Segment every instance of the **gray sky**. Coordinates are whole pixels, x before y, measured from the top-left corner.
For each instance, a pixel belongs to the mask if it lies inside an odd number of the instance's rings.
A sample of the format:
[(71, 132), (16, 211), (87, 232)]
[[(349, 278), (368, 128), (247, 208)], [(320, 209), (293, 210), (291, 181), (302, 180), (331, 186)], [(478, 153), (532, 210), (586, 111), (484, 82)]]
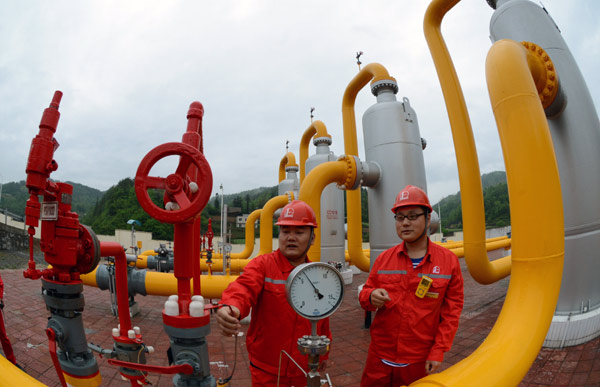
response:
[[(186, 114), (190, 103), (198, 99), (205, 107), (204, 126), (205, 155), (212, 168), (214, 181), (213, 196), (222, 182), (226, 194), (278, 183), (278, 164), (285, 153), (286, 139), (297, 158), (300, 138), (310, 123), (309, 107), (316, 107), (315, 118), (324, 122), (333, 138), (332, 151), (338, 155), (343, 153), (341, 106), (344, 90), (357, 71), (355, 52), (363, 51), (362, 63), (382, 63), (399, 83), (398, 98), (408, 97), (417, 113), (421, 134), (428, 142), (425, 157), (429, 193), (433, 203), (459, 189), (451, 132), (439, 84), (422, 31), (423, 17), (428, 1), (219, 1), (58, 1), (5, 2), (0, 18), (0, 178), (3, 183), (25, 179), (25, 166), (31, 140), (37, 133), (40, 117), (57, 88), (65, 93), (60, 107), (61, 117), (56, 136), (61, 145), (55, 155), (60, 169), (51, 176), (55, 179), (75, 181), (104, 191), (125, 177), (134, 177), (139, 163), (149, 150), (165, 142), (180, 141), (186, 126)], [(472, 121), (482, 173), (505, 169), (487, 91), (484, 69), (485, 58), (490, 47), (488, 24), (493, 11), (484, 0), (472, 0), (459, 3), (444, 19), (443, 32), (461, 81)], [(600, 25), (600, 3), (595, 0), (544, 0), (544, 4), (556, 22), (584, 74), (598, 111), (600, 98)], [(363, 160), (361, 114), (376, 101), (367, 87), (359, 93), (356, 106), (360, 155)], [(175, 157), (157, 166), (153, 174), (164, 176), (174, 171)]]

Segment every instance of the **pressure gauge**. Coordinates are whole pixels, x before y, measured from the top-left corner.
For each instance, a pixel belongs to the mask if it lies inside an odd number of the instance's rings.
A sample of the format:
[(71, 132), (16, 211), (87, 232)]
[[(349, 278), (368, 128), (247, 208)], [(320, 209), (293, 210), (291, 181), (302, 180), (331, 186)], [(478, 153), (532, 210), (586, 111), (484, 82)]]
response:
[(232, 249), (232, 245), (229, 243), (225, 243), (223, 247), (223, 249), (225, 253), (226, 254), (227, 254), (231, 253)]
[(343, 297), (344, 289), (342, 276), (334, 267), (328, 264), (320, 262), (312, 262), (299, 265), (293, 270), (287, 280), (286, 285), (287, 298), (289, 303), (298, 314), (307, 319), (315, 321), (329, 316), (335, 312), (341, 304)]

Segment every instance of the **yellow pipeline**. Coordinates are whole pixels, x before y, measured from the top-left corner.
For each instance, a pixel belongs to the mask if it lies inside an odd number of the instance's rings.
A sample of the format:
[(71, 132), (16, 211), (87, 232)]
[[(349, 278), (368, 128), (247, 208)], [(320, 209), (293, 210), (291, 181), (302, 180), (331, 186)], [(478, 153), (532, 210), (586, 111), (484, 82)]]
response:
[(328, 134), (327, 129), (324, 123), (320, 120), (316, 120), (306, 129), (301, 139), (299, 151), (300, 163), (300, 185), (304, 181), (306, 168), (305, 167), (306, 160), (308, 159), (309, 149), (309, 145), (311, 138), (316, 137), (316, 138), (325, 137), (331, 138), (331, 135)]
[(245, 246), (243, 251), (239, 253), (231, 253), (231, 259), (247, 259), (252, 253), (254, 249), (255, 241), (255, 227), (254, 227), (256, 220), (258, 220), (262, 212), (259, 208), (250, 214), (247, 219), (245, 227)]
[[(345, 183), (347, 175), (347, 162), (341, 159), (340, 161), (328, 162), (316, 166), (306, 177), (305, 181), (301, 186), (299, 194), (299, 199), (305, 201), (315, 212), (317, 219), (317, 224), (320, 225), (320, 211), (321, 195), (324, 188), (328, 185), (334, 182), (341, 186)], [(308, 255), (310, 260), (314, 262), (320, 261), (321, 232), (315, 232), (315, 238), (314, 243), (309, 250)], [(368, 271), (369, 266), (367, 262), (367, 270), (357, 265), (361, 270)]]
[[(512, 245), (511, 239), (504, 239), (502, 240), (498, 240), (490, 242), (488, 241), (485, 246), (487, 252), (500, 249), (507, 249), (511, 248), (511, 243)], [(464, 257), (464, 246), (457, 246), (455, 247), (446, 247), (450, 250), (456, 254), (459, 259)]]
[(293, 200), (293, 193), (288, 191), (288, 195), (280, 195), (270, 199), (263, 207), (260, 217), (260, 242), (258, 255), (267, 254), (273, 252), (273, 215), (276, 210), (283, 207), (291, 200)]
[(440, 27), (442, 19), (446, 12), (454, 6), (460, 0), (433, 0), (425, 13), (424, 28), (425, 35), (437, 71), (445, 101), (453, 137), (457, 163), (461, 195), (465, 258), (470, 273), (475, 280), (482, 284), (490, 284), (510, 274), (511, 261), (509, 256), (490, 262), (485, 247), (485, 214), (480, 172), (473, 134), (463, 94), (449, 53), (442, 36)]
[(279, 169), (279, 182), (283, 181), (286, 177), (285, 167), (289, 167), (294, 167), (292, 166), (298, 167), (294, 154), (291, 152), (287, 152), (281, 160), (280, 162)]
[(40, 386), (46, 386), (46, 385), (38, 381), (17, 367), (3, 356), (0, 355), (0, 375), (2, 375), (0, 379), (0, 386), (25, 386), (29, 387)]
[[(173, 273), (166, 273), (147, 271), (145, 278), (145, 286), (147, 295), (154, 295), (167, 296), (177, 294), (177, 280)], [(201, 275), (201, 295), (206, 298), (213, 298), (217, 299), (221, 298), (221, 294), (230, 283), (236, 280), (238, 276), (228, 275)], [(88, 274), (81, 275), (81, 279), (84, 284), (89, 286), (98, 287), (96, 280), (96, 269)]]
[[(235, 273), (239, 273), (243, 271), (245, 267), (250, 261), (246, 259), (230, 259), (230, 271)], [(210, 267), (212, 271), (223, 271), (223, 259), (215, 259), (211, 259), (212, 262)], [(208, 267), (207, 260), (203, 258), (200, 262), (201, 264), (201, 270), (204, 272), (208, 272)]]
[[(345, 154), (348, 156), (358, 156), (358, 150), (356, 124), (354, 106), (357, 94), (369, 81), (375, 82), (386, 79), (394, 80), (382, 65), (375, 63), (371, 63), (362, 68), (347, 86), (343, 97), (342, 106), (342, 110), (344, 141)], [(352, 263), (364, 271), (368, 271), (370, 266), (370, 259), (363, 253), (362, 246), (362, 227), (361, 204), (361, 189), (355, 189), (346, 191), (346, 199), (348, 231), (347, 234), (349, 255)]]
[[(449, 386), (480, 386), (484, 380), (487, 386), (507, 386), (519, 384), (538, 354), (551, 322), (559, 293), (564, 259), (564, 227), (561, 191), (557, 164), (546, 118), (529, 68), (526, 50), (516, 42), (503, 39), (492, 46), (486, 62), (486, 72), (490, 97), (497, 124), (504, 155), (509, 190), (512, 230), (512, 266), (511, 279), (503, 308), (490, 334), (475, 352), (465, 359), (441, 373), (427, 376), (412, 385)], [(542, 218), (530, 216), (532, 208), (545, 208), (537, 214)]]

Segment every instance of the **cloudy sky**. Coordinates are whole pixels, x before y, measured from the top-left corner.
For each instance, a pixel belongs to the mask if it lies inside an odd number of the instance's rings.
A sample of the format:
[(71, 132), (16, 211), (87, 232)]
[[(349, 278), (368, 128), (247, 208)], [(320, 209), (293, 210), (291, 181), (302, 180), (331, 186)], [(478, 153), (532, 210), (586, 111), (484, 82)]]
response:
[[(425, 154), (429, 193), (434, 202), (459, 190), (453, 143), (439, 84), (421, 29), (427, 1), (247, 1), (58, 1), (5, 2), (0, 18), (0, 181), (5, 182), (23, 180), (30, 141), (37, 134), (39, 121), (55, 90), (62, 90), (61, 117), (56, 136), (61, 145), (55, 155), (60, 169), (51, 176), (55, 179), (76, 181), (104, 191), (125, 177), (134, 177), (140, 161), (155, 146), (180, 139), (186, 127), (186, 113), (191, 101), (200, 100), (205, 107), (204, 126), (205, 154), (214, 175), (213, 196), (221, 183), (226, 194), (278, 183), (278, 165), (290, 140), (290, 149), (298, 156), (299, 139), (310, 123), (310, 107), (315, 107), (315, 119), (323, 120), (333, 137), (332, 151), (338, 155), (343, 153), (341, 106), (344, 89), (357, 72), (356, 51), (363, 51), (362, 63), (381, 62), (399, 82), (398, 98), (408, 97), (417, 113), (421, 134), (429, 142)], [(460, 2), (444, 19), (443, 32), (461, 80), (472, 120), (482, 173), (504, 169), (498, 138), (485, 83), (484, 62), (490, 46), (488, 24), (493, 11), (484, 0), (472, 0)], [(598, 110), (600, 99), (600, 3), (595, 0), (544, 0), (544, 4), (557, 23), (580, 66)], [(358, 96), (356, 107), (360, 153), (364, 160), (360, 116), (375, 100), (366, 87)], [(153, 174), (164, 176), (173, 171), (174, 159), (159, 164)]]

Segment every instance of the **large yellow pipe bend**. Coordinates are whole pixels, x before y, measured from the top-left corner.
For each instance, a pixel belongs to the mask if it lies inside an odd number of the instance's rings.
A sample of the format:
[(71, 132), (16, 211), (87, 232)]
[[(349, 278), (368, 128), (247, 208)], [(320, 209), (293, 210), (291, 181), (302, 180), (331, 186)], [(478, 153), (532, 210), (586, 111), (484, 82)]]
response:
[(245, 227), (245, 246), (243, 251), (239, 253), (231, 253), (231, 259), (247, 259), (252, 253), (254, 249), (255, 241), (255, 223), (259, 218), (261, 214), (261, 209), (257, 209), (250, 214), (247, 219)]
[(0, 375), (2, 375), (0, 379), (0, 386), (22, 386), (26, 387), (43, 386), (47, 386), (27, 374), (5, 358), (5, 357), (0, 355)]
[(308, 159), (309, 149), (309, 145), (311, 138), (315, 137), (318, 138), (323, 137), (327, 137), (331, 138), (331, 135), (328, 134), (327, 129), (324, 123), (319, 120), (315, 120), (305, 131), (301, 139), (299, 151), (300, 163), (300, 185), (304, 181), (306, 168), (305, 167), (306, 160)]
[[(375, 82), (386, 79), (394, 80), (383, 66), (377, 63), (371, 63), (363, 67), (348, 85), (343, 96), (342, 107), (343, 130), (344, 136), (344, 148), (347, 156), (358, 156), (358, 149), (356, 123), (354, 107), (357, 94), (369, 81)], [(364, 271), (368, 271), (370, 269), (365, 270), (365, 262), (370, 262), (370, 259), (362, 252), (362, 226), (361, 203), (361, 189), (346, 191), (346, 201), (348, 224), (347, 238), (348, 240), (348, 249), (351, 261)]]
[(453, 137), (458, 169), (462, 206), (465, 259), (471, 276), (478, 282), (482, 284), (489, 284), (509, 275), (511, 263), (509, 256), (490, 262), (485, 247), (485, 214), (480, 172), (472, 129), (463, 94), (453, 63), (442, 36), (440, 27), (443, 16), (460, 0), (432, 0), (426, 12), (424, 22), (424, 32), (436, 69), (445, 101)]
[(287, 167), (298, 166), (296, 162), (296, 158), (292, 152), (287, 152), (283, 157), (280, 162), (279, 169), (279, 182), (283, 181), (286, 177), (285, 167), (286, 168)]
[[(527, 53), (518, 43), (503, 39), (493, 45), (488, 55), (486, 66), (489, 93), (503, 149), (509, 190), (512, 231), (512, 266), (511, 279), (503, 308), (490, 334), (477, 350), (468, 357), (440, 374), (431, 375), (414, 383), (414, 385), (479, 386), (484, 379), (486, 386), (503, 386), (518, 385), (529, 369), (538, 354), (551, 322), (559, 294), (564, 258), (564, 226), (562, 201), (559, 174), (547, 121), (533, 80), (527, 64)], [(530, 215), (533, 208), (544, 208), (535, 218)]]
[[(317, 224), (321, 225), (320, 213), (321, 195), (326, 186), (332, 183), (336, 183), (343, 186), (346, 183), (348, 175), (348, 165), (346, 160), (338, 160), (340, 161), (325, 162), (315, 167), (306, 177), (304, 182), (301, 186), (299, 194), (299, 199), (304, 201), (311, 206), (315, 213), (317, 218)], [(315, 236), (314, 243), (309, 250), (308, 255), (310, 260), (314, 262), (320, 261), (321, 241), (321, 232), (315, 232)]]
[(260, 233), (259, 250), (258, 255), (267, 254), (273, 252), (273, 215), (276, 210), (284, 206), (293, 199), (293, 193), (289, 191), (287, 195), (280, 195), (270, 199), (263, 207), (260, 216)]

